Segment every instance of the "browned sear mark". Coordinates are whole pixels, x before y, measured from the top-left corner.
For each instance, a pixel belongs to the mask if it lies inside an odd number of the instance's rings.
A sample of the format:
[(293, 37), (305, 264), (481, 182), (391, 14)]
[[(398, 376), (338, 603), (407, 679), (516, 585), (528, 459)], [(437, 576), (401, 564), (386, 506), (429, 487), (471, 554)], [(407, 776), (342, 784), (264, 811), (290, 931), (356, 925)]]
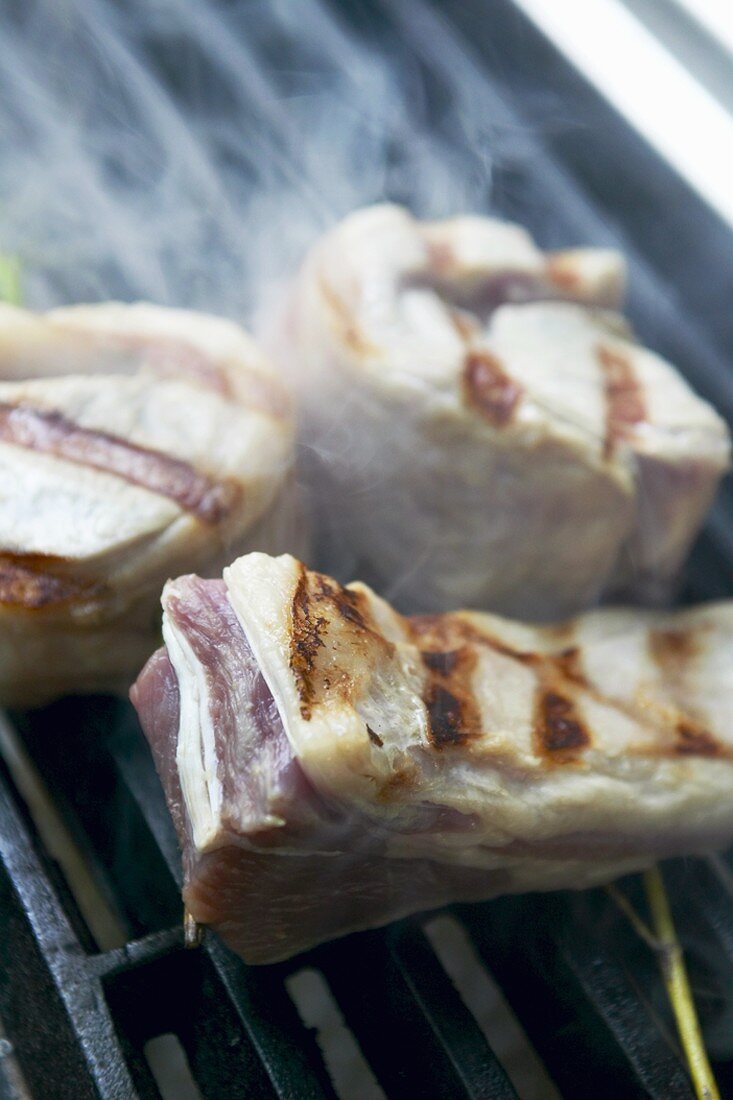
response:
[(468, 740), (470, 733), (464, 720), (464, 708), (461, 701), (439, 682), (430, 682), (427, 688), (424, 700), (428, 716), (431, 739), (436, 748), (461, 745)]
[(198, 472), (189, 463), (161, 452), (139, 446), (119, 437), (78, 426), (58, 412), (41, 410), (31, 406), (0, 403), (0, 441), (56, 456), (64, 460), (104, 472), (173, 500), (185, 510), (207, 523), (218, 524), (229, 514), (239, 494), (239, 488), (232, 483), (217, 482)]
[(291, 607), (291, 630), (290, 667), (294, 674), (300, 699), (301, 714), (307, 720), (311, 718), (313, 704), (318, 696), (324, 694), (348, 696), (354, 687), (354, 675), (330, 659), (330, 652), (319, 663), (318, 654), (325, 646), (326, 634), (336, 651), (357, 646), (368, 668), (371, 652), (378, 651), (382, 657), (390, 657), (396, 647), (373, 626), (364, 595), (358, 591), (343, 587), (327, 576), (307, 569), (302, 564)]
[(439, 616), (415, 616), (405, 621), (417, 647), (428, 674), (423, 696), (428, 720), (428, 732), (432, 743), (438, 749), (464, 744), (481, 734), (481, 720), (480, 711), (475, 699), (472, 681), (477, 659), (475, 648), (460, 642), (453, 646), (445, 645), (444, 629), (447, 617)]
[(570, 762), (576, 758), (578, 752), (589, 745), (590, 738), (576, 710), (574, 702), (569, 698), (557, 692), (541, 689), (538, 700), (536, 726), (536, 746), (538, 755), (543, 755), (556, 763)]
[(596, 350), (603, 375), (606, 406), (606, 421), (604, 443), (604, 457), (609, 458), (613, 453), (618, 441), (628, 438), (633, 427), (648, 418), (642, 385), (627, 354), (602, 345)]
[(677, 740), (675, 746), (675, 754), (680, 755), (689, 755), (713, 757), (725, 754), (725, 750), (708, 730), (694, 724), (689, 720), (680, 720), (676, 727)]
[(328, 576), (315, 572), (310, 572), (314, 598), (326, 601), (330, 607), (351, 630), (352, 638), (362, 638), (374, 643), (388, 656), (394, 653), (394, 645), (373, 626), (363, 594), (358, 591), (342, 586)]
[(374, 745), (381, 748), (384, 743), (382, 738), (367, 724), (366, 728), (369, 739)]
[[(574, 696), (585, 695), (624, 714), (652, 734), (653, 739), (643, 751), (658, 757), (665, 755), (733, 757), (733, 749), (720, 742), (691, 715), (678, 710), (674, 718), (663, 712), (656, 719), (646, 706), (630, 704), (599, 689), (583, 672), (581, 647), (573, 645), (548, 653), (517, 649), (458, 615), (421, 615), (405, 620), (426, 666), (441, 666), (445, 654), (458, 654), (460, 663), (475, 659), (478, 647), (485, 646), (497, 653), (532, 669), (537, 675), (537, 701), (535, 705), (535, 746), (539, 756), (554, 764), (572, 763), (591, 742), (591, 733), (578, 714)], [(657, 637), (649, 642), (666, 661), (679, 661), (680, 671), (697, 650), (699, 639), (692, 631), (657, 631)], [(560, 640), (568, 640), (575, 626), (569, 622), (560, 630), (548, 628), (544, 633)]]
[(448, 675), (454, 671), (458, 663), (460, 652), (459, 650), (442, 651), (431, 650), (421, 651), (420, 656), (426, 667), (430, 670), (444, 675)]
[(498, 359), (486, 351), (473, 351), (467, 355), (464, 366), (463, 379), (466, 400), (478, 410), (497, 429), (509, 425), (523, 394), (523, 388), (507, 374)]
[(545, 270), (547, 280), (565, 296), (572, 297), (578, 297), (582, 289), (582, 284), (578, 272), (577, 265), (567, 253), (560, 252), (548, 255)]
[(649, 632), (648, 646), (650, 655), (660, 668), (674, 672), (683, 669), (686, 664), (697, 656), (699, 649), (699, 639), (693, 630), (681, 630), (670, 629), (666, 630), (654, 630)]
[(359, 630), (365, 631), (370, 630), (360, 606), (361, 600), (359, 593), (344, 587), (323, 574), (317, 573), (312, 573), (317, 596), (330, 602), (336, 611), (348, 622)]
[(323, 636), (328, 625), (324, 617), (311, 614), (310, 599), (308, 588), (308, 574), (304, 566), (301, 566), (300, 574), (291, 605), (291, 638), (290, 667), (294, 674), (300, 701), (301, 716), (306, 720), (310, 720), (315, 694), (314, 675), (317, 650), (324, 646)]
[(570, 646), (555, 654), (552, 658), (558, 670), (564, 678), (584, 688), (588, 683), (587, 679), (582, 670), (582, 655), (578, 646)]
[(8, 605), (33, 610), (97, 598), (104, 592), (104, 586), (95, 580), (54, 571), (65, 566), (65, 561), (56, 557), (38, 554), (18, 554), (7, 551), (0, 553), (0, 604)]

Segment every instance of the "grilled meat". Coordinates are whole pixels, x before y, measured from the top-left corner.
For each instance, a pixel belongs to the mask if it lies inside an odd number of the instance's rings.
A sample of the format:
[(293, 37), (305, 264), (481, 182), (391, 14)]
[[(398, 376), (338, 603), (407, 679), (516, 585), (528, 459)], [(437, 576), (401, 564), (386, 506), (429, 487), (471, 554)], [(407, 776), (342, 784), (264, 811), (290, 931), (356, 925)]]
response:
[(733, 840), (733, 681), (730, 676), (733, 603), (674, 613), (603, 609), (554, 627), (533, 627), (473, 612), (403, 617), (361, 583), (344, 587), (290, 558), (254, 553), (225, 568), (223, 581), (184, 577), (167, 584), (163, 598), (165, 647), (152, 657), (131, 693), (156, 759), (184, 852), (185, 902), (194, 919), (213, 926), (250, 963), (274, 962), (332, 937), (451, 901), (481, 899), (508, 892), (584, 887), (610, 880), (668, 855), (709, 851)]
[(298, 541), (293, 483), (293, 426), (287, 397), (257, 347), (235, 324), (212, 317), (142, 305), (104, 304), (36, 314), (6, 306), (0, 309), (0, 701), (6, 705), (35, 705), (65, 693), (126, 689), (160, 639), (159, 593), (166, 578), (187, 569), (217, 575), (232, 556), (248, 549), (291, 549)]
[(723, 422), (660, 357), (636, 344), (621, 317), (598, 307), (618, 307), (623, 287), (623, 264), (617, 254), (599, 249), (543, 255), (521, 229), (485, 218), (467, 217), (441, 222), (419, 222), (397, 206), (380, 206), (353, 214), (315, 246), (302, 271), (279, 339), (282, 359), (299, 394), (320, 532), (319, 565), (343, 578), (359, 574), (409, 611), (471, 605), (533, 620), (550, 620), (582, 610), (609, 592), (653, 602), (667, 597), (729, 458), (729, 437)]

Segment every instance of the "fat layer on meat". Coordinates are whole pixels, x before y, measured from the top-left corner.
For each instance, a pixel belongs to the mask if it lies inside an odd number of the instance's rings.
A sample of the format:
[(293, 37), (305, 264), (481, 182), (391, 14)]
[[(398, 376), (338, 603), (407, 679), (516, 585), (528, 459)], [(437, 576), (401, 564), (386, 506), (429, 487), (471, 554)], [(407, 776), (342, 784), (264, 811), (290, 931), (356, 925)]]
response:
[(126, 689), (160, 639), (159, 594), (165, 579), (188, 569), (215, 576), (232, 556), (250, 549), (289, 550), (302, 539), (294, 489), (292, 413), (287, 395), (257, 345), (234, 323), (205, 315), (151, 306), (110, 303), (36, 313), (0, 306), (0, 702), (6, 705), (35, 705), (66, 693)]
[(586, 887), (646, 866), (659, 857), (711, 851), (733, 839), (733, 685), (729, 673), (733, 633), (733, 604), (717, 604), (675, 613), (602, 609), (555, 626), (530, 626), (483, 613), (463, 612), (403, 617), (362, 583), (345, 587), (291, 558), (253, 553), (225, 569), (223, 583), (187, 576), (168, 584), (163, 594), (165, 648), (154, 656), (133, 689), (133, 699), (154, 752), (184, 851), (186, 904), (194, 918), (217, 929), (250, 962), (273, 962), (334, 936), (452, 901), (486, 898), (505, 892)]
[(360, 574), (407, 610), (476, 606), (533, 621), (560, 618), (586, 608), (608, 593), (654, 602), (667, 598), (729, 458), (729, 436), (723, 422), (664, 359), (637, 344), (617, 310), (623, 293), (624, 264), (617, 252), (589, 249), (543, 254), (521, 228), (478, 216), (422, 223), (397, 206), (380, 206), (356, 212), (315, 245), (304, 266), (277, 334), (278, 351), (298, 393), (320, 538), (318, 563), (342, 579)]

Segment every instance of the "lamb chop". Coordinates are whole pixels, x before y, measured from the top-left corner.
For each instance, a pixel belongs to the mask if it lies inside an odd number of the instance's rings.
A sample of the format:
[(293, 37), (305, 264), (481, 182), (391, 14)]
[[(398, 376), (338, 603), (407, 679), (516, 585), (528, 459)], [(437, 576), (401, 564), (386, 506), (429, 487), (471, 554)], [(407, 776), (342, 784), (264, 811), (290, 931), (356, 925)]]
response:
[(648, 602), (667, 599), (729, 459), (728, 430), (712, 408), (694, 394), (671, 365), (637, 344), (617, 312), (623, 286), (623, 263), (616, 253), (590, 249), (543, 255), (520, 228), (477, 217), (422, 223), (397, 206), (380, 206), (352, 214), (313, 248), (300, 276), (279, 335), (280, 354), (299, 396), (321, 539), (316, 564), (344, 579), (359, 574), (407, 610), (443, 610), (467, 604), (534, 621), (566, 617), (610, 594)]
[(110, 690), (125, 691), (160, 640), (159, 595), (165, 579), (190, 568), (215, 576), (232, 556), (248, 549), (280, 550), (298, 545), (298, 520), (293, 487), (293, 423), (287, 397), (264, 356), (238, 325), (213, 317), (144, 305), (103, 304), (35, 314), (8, 306), (0, 307), (0, 701), (5, 705), (37, 705), (65, 693)]
[(251, 553), (224, 570), (223, 581), (187, 576), (168, 583), (163, 593), (165, 646), (152, 657), (131, 693), (155, 757), (183, 850), (186, 906), (195, 920), (218, 930), (229, 945), (251, 963), (275, 962), (331, 938), (449, 902), (484, 899), (503, 893), (592, 886), (645, 867), (661, 856), (709, 852), (733, 840), (733, 677), (733, 602), (672, 613), (605, 609), (553, 626), (531, 626), (471, 611), (403, 617), (362, 583), (343, 586), (292, 558)]

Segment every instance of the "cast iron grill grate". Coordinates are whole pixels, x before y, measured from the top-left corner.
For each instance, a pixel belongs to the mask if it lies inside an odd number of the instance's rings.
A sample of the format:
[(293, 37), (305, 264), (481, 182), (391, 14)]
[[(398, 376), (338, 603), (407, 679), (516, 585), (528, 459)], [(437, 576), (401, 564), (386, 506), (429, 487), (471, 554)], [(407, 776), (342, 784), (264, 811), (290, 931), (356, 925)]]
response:
[[(171, 1032), (179, 1038), (203, 1097), (333, 1097), (335, 1093), (313, 1032), (301, 1022), (285, 983), (304, 968), (321, 973), (384, 1092), (389, 1096), (511, 1097), (517, 1095), (478, 1024), (444, 970), (419, 919), (346, 939), (274, 968), (247, 969), (212, 936), (195, 952), (183, 950), (176, 845), (152, 763), (130, 707), (110, 699), (67, 700), (38, 713), (11, 715), (15, 729), (123, 931), (126, 943), (108, 950), (96, 942), (6, 768), (0, 768), (0, 1017), (8, 1035), (0, 1054), (12, 1050), (33, 1097), (153, 1097), (161, 1095), (144, 1053), (149, 1040)], [(523, 134), (519, 150), (499, 161), (492, 178), (492, 208), (523, 221), (547, 244), (573, 239), (618, 243), (632, 260), (631, 314), (641, 336), (680, 365), (696, 386), (733, 423), (733, 326), (729, 305), (733, 276), (732, 235), (553, 50), (509, 2), (464, 1), (435, 8), (410, 3), (352, 4), (340, 11), (371, 44), (409, 52), (439, 104), (450, 67), (466, 62), (455, 37), (469, 30), (485, 103), (498, 130)], [(692, 1096), (652, 956), (600, 890), (585, 894), (504, 899), (454, 910), (564, 1096), (673, 1098)], [(722, 1090), (733, 1096), (733, 1047), (720, 1040), (733, 1006), (733, 869), (725, 860), (673, 862), (667, 874)], [(733, 497), (727, 484), (694, 553), (685, 596), (700, 599), (733, 595)], [(17, 1096), (9, 1074), (0, 1081), (0, 1096)]]

